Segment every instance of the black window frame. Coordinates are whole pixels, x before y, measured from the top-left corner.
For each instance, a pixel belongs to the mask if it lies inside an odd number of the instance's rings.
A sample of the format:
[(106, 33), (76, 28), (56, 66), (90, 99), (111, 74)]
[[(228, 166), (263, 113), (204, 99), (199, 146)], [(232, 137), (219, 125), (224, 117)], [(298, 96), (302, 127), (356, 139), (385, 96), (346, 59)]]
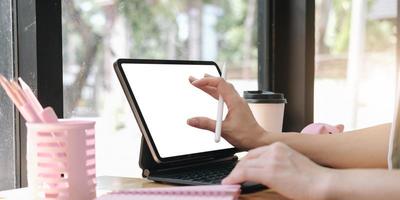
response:
[[(267, 90), (284, 93), (288, 101), (285, 111), (284, 131), (297, 131), (305, 125), (312, 122), (313, 114), (314, 46), (314, 1), (302, 0), (258, 0), (258, 71), (258, 82), (260, 90)], [(60, 118), (63, 116), (62, 28), (62, 16), (61, 1), (55, 0), (13, 0), (14, 10), (14, 34), (15, 52), (14, 65), (15, 77), (22, 77), (34, 90), (40, 101), (46, 106), (52, 106)], [(27, 185), (26, 161), (26, 131), (24, 121), (21, 117), (16, 117), (16, 160), (17, 170), (16, 177), (17, 183), (15, 187), (22, 187)], [(298, 74), (304, 75), (299, 78)]]
[[(305, 0), (259, 0), (259, 5), (258, 10), (263, 9), (269, 11), (264, 13), (259, 12), (259, 23), (267, 24), (264, 27), (265, 31), (257, 33), (262, 39), (259, 44), (259, 62), (258, 81), (260, 90), (267, 90), (284, 94), (288, 101), (285, 108), (283, 131), (288, 132), (295, 131), (299, 131), (305, 126), (313, 122), (314, 86), (314, 60), (315, 54), (314, 47), (315, 1)], [(260, 55), (265, 55), (265, 59), (260, 59)]]
[[(32, 1), (22, 0), (13, 0), (14, 15), (13, 19), (14, 23), (14, 76), (23, 78), (32, 88), (43, 106), (52, 106), (59, 117), (63, 117), (63, 87), (62, 64), (62, 50), (61, 1), (55, 0), (36, 0)], [(17, 167), (15, 188), (27, 186), (26, 153), (26, 131), (25, 120), (16, 111), (16, 127), (15, 131), (16, 139), (16, 155), (15, 160)]]

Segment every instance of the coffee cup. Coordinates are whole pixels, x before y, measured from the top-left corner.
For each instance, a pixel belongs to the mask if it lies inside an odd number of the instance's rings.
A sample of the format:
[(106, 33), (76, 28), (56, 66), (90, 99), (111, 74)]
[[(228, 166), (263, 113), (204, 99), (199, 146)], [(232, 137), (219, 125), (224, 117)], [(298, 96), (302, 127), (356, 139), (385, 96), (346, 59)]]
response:
[(255, 118), (259, 125), (267, 131), (274, 132), (282, 132), (283, 120), (284, 112), (284, 108), (287, 101), (284, 97), (284, 95), (280, 93), (275, 93), (268, 91), (263, 91), (257, 90), (259, 91), (244, 91), (243, 96), (250, 108)]

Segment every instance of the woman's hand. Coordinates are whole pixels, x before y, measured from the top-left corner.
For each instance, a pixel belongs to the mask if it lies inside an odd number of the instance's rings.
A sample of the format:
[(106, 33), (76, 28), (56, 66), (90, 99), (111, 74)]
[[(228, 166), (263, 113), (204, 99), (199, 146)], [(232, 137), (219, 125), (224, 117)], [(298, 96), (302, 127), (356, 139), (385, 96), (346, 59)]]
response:
[(330, 176), (333, 172), (333, 170), (319, 166), (303, 155), (297, 152), (286, 145), (278, 142), (271, 145), (260, 147), (250, 151), (244, 158), (243, 157), (230, 174), (223, 180), (222, 184), (236, 184), (248, 181), (259, 183), (265, 185), (284, 196), (293, 199), (303, 199), (307, 200), (320, 199), (325, 199), (329, 183)]
[[(222, 123), (222, 136), (230, 143), (234, 146), (240, 149), (247, 150), (260, 146), (259, 140), (266, 135), (264, 130), (256, 121), (247, 103), (240, 96), (233, 87), (233, 85), (218, 77), (214, 77), (206, 75), (204, 78), (198, 80), (193, 77), (188, 77), (191, 84), (207, 93), (216, 99), (218, 99), (220, 94), (221, 94), (228, 108), (228, 112), (226, 117)], [(188, 125), (198, 128), (208, 130), (213, 132), (215, 131), (216, 121), (205, 117), (194, 117), (187, 121)]]

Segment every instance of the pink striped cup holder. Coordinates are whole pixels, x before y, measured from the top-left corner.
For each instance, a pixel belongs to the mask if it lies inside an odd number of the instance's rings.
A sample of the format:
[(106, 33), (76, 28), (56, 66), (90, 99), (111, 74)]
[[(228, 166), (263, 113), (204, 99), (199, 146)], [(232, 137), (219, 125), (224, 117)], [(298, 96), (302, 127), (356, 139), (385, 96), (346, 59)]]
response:
[(61, 120), (54, 123), (26, 123), (28, 132), (27, 139), (27, 152), (28, 186), (33, 193), (34, 199), (54, 199), (77, 200), (91, 200), (96, 198), (96, 190), (95, 151), (95, 122), (90, 121), (68, 120)]

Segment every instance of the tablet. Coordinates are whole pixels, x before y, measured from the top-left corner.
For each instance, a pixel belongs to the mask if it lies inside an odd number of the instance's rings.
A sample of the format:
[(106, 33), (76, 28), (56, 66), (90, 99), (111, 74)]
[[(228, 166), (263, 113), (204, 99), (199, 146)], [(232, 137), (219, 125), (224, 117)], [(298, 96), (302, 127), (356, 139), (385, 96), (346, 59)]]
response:
[(233, 154), (236, 152), (235, 148), (225, 140), (223, 139), (218, 143), (214, 143), (214, 133), (212, 132), (191, 127), (186, 123), (187, 119), (197, 116), (204, 116), (215, 120), (217, 113), (217, 107), (218, 101), (213, 98), (203, 91), (191, 85), (188, 79), (190, 75), (200, 79), (205, 74), (216, 76), (220, 76), (220, 71), (216, 63), (209, 61), (192, 61), (158, 60), (119, 59), (114, 63), (114, 67), (133, 112), (140, 129), (148, 145), (154, 160), (159, 163), (163, 162), (176, 161), (208, 156), (212, 157), (220, 155)]

